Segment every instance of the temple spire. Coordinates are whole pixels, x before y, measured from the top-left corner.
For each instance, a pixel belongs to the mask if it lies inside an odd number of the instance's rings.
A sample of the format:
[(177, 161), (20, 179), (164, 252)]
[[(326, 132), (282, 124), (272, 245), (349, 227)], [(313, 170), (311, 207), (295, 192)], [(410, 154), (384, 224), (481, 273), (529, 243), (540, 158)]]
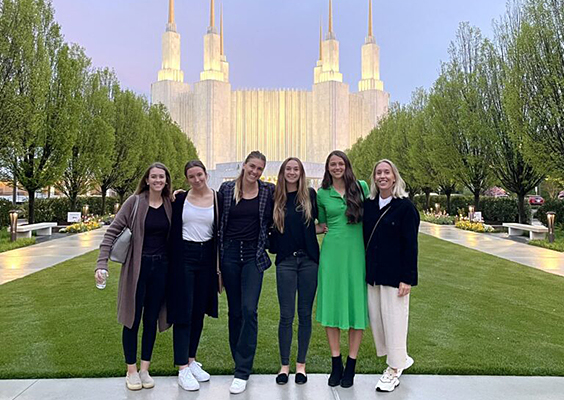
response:
[(322, 60), (323, 58), (322, 40), (322, 18), (320, 18), (320, 29), (319, 46), (319, 60)]
[(368, 31), (368, 36), (371, 37), (373, 36), (373, 32), (372, 11), (372, 0), (369, 0), (369, 12)]
[(224, 45), (223, 18), (223, 3), (221, 4), (220, 19), (220, 55), (224, 55)]
[(214, 4), (214, 0), (211, 0), (210, 5), (210, 27), (213, 28), (215, 27), (215, 17)]
[(170, 24), (174, 24), (174, 0), (169, 0), (169, 10), (168, 23)]
[(329, 0), (329, 21), (328, 32), (329, 34), (333, 33), (333, 27), (332, 10), (332, 0)]

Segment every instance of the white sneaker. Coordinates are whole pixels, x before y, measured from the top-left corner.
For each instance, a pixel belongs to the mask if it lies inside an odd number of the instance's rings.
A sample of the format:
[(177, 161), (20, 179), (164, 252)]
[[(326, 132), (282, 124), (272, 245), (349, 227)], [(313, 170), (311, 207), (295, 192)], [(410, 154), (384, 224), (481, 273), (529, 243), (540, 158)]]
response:
[(178, 376), (178, 382), (179, 386), (188, 391), (195, 391), (199, 390), (200, 386), (198, 382), (191, 372), (190, 368), (185, 368), (180, 370)]
[(398, 378), (402, 375), (403, 371), (404, 371), (410, 367), (414, 364), (414, 359), (409, 356), (407, 356), (407, 359), (405, 367), (402, 369), (398, 369), (397, 372), (397, 376)]
[(242, 379), (236, 378), (234, 378), (229, 390), (231, 394), (238, 394), (244, 392), (246, 389), (247, 381)]
[(210, 380), (210, 374), (201, 368), (202, 364), (198, 362), (194, 361), (190, 364), (189, 365), (189, 369), (191, 370), (192, 374), (197, 381), (200, 382), (205, 382)]
[(394, 372), (392, 368), (388, 367), (384, 372), (382, 376), (379, 380), (375, 388), (376, 391), (383, 392), (392, 392), (399, 384), (398, 374)]

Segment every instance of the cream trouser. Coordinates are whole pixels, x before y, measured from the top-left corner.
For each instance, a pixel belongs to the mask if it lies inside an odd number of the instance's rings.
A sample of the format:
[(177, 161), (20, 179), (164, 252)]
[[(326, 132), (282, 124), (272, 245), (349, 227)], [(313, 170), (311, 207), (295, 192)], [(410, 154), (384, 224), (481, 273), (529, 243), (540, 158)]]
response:
[(407, 339), (409, 304), (409, 294), (402, 297), (398, 296), (398, 288), (380, 285), (367, 285), (368, 291), (368, 305), (370, 324), (374, 339), (378, 356), (387, 356), (387, 364), (393, 368), (404, 368), (407, 360)]

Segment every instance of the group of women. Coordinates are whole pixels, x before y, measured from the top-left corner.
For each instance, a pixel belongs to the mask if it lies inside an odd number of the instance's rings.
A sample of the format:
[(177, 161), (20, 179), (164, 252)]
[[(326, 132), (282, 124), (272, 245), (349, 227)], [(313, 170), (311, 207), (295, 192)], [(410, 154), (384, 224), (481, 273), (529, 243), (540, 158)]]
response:
[[(327, 158), (322, 186), (317, 192), (308, 186), (303, 163), (296, 157), (287, 158), (281, 165), (276, 186), (260, 179), (266, 165), (266, 157), (255, 150), (246, 157), (237, 180), (223, 183), (217, 193), (208, 187), (206, 167), (199, 160), (186, 163), (185, 174), (191, 190), (173, 195), (169, 171), (160, 163), (152, 164), (141, 180), (135, 194), (126, 201), (105, 234), (96, 268), (96, 280), (103, 280), (112, 245), (126, 227), (132, 231), (131, 245), (120, 275), (118, 295), (118, 320), (123, 326), (123, 348), (127, 366), (126, 385), (131, 390), (154, 387), (154, 382), (148, 373), (157, 327), (162, 331), (173, 325), (174, 362), (179, 367), (178, 384), (185, 390), (198, 390), (201, 382), (208, 381), (210, 376), (195, 359), (205, 315), (218, 317), (217, 294), (222, 279), (226, 291), (228, 304), (229, 344), (235, 367), (230, 393), (244, 392), (251, 372), (257, 345), (258, 322), (257, 313), (264, 272), (272, 264), (266, 250), (275, 254), (277, 289), (280, 308), (279, 345), (281, 367), (275, 383), (287, 384), (290, 373), (290, 353), (297, 296), (298, 322), (298, 343), (295, 384), (307, 383), (306, 358), (312, 330), (312, 308), (317, 291), (316, 319), (325, 327), (332, 358), (332, 369), (327, 383), (331, 386), (351, 387), (354, 382), (356, 361), (364, 329), (370, 324), (379, 356), (387, 356), (388, 367), (376, 385), (378, 391), (393, 391), (403, 371), (414, 363), (407, 353), (407, 333), (410, 289), (417, 284), (417, 237), (419, 214), (407, 197), (404, 182), (394, 164), (388, 160), (377, 161), (372, 174), (371, 187), (355, 178), (350, 161), (344, 152), (332, 151)], [(340, 330), (348, 330), (348, 356), (344, 366), (340, 349)], [(143, 323), (140, 370), (137, 370), (137, 337), (141, 319)], [(317, 234), (324, 234), (320, 252)]]

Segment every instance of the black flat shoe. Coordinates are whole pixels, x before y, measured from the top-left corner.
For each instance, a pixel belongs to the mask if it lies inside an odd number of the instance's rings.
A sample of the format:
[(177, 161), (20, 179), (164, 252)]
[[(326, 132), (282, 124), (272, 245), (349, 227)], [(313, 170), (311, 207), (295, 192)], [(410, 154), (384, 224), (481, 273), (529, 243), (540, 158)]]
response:
[(295, 378), (295, 383), (301, 385), (301, 384), (305, 384), (307, 381), (307, 377), (305, 374), (301, 373), (296, 373)]
[(276, 383), (280, 385), (285, 385), (287, 382), (288, 384), (289, 375), (285, 373), (279, 373), (276, 378)]

